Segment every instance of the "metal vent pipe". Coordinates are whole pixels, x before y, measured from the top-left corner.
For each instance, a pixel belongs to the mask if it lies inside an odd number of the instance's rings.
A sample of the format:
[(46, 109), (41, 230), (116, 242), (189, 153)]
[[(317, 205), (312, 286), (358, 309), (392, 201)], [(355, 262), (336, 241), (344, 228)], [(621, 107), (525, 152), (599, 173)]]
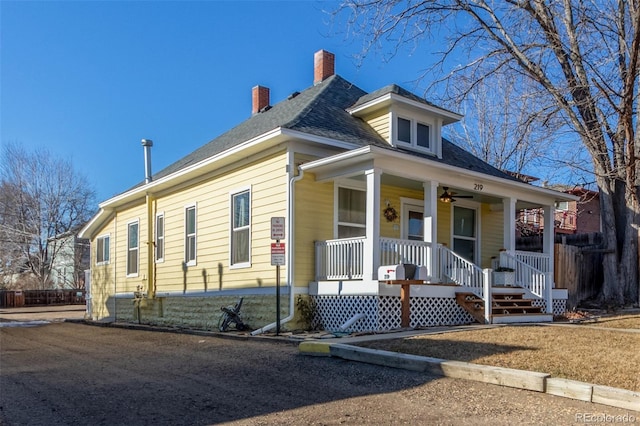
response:
[(152, 179), (151, 162), (151, 148), (153, 145), (153, 141), (149, 139), (141, 139), (141, 143), (144, 148), (145, 176), (145, 182), (146, 184), (150, 183)]

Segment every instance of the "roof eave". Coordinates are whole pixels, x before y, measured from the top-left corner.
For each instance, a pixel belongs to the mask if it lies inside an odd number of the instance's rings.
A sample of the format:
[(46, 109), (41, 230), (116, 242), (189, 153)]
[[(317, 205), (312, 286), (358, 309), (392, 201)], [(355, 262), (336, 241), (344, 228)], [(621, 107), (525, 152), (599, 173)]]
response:
[(389, 106), (394, 103), (399, 103), (423, 110), (440, 117), (445, 125), (454, 123), (459, 121), (464, 117), (461, 115), (436, 106), (416, 101), (394, 93), (387, 93), (383, 95), (355, 107), (349, 108), (347, 110), (350, 114), (357, 117), (361, 117), (369, 113)]
[(482, 179), (536, 193), (545, 197), (552, 197), (557, 201), (577, 201), (580, 197), (550, 189), (535, 186), (522, 182), (507, 179), (478, 172), (417, 157), (408, 154), (374, 146), (367, 146), (361, 148), (303, 164), (299, 168), (304, 171), (311, 171), (329, 167), (333, 164), (346, 161), (351, 162), (372, 159), (378, 156), (391, 156), (403, 160), (410, 159), (414, 161), (428, 161), (429, 167), (449, 171), (454, 170), (458, 173)]

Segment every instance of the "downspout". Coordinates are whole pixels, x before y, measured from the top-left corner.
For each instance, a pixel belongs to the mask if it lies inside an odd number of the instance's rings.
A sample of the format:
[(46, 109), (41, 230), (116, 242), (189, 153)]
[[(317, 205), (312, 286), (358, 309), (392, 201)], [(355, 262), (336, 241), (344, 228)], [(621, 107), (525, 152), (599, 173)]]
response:
[[(298, 168), (299, 174), (289, 179), (289, 205), (287, 211), (287, 216), (286, 221), (289, 227), (286, 237), (288, 247), (289, 247), (287, 254), (287, 279), (289, 286), (289, 316), (288, 316), (280, 321), (280, 325), (290, 321), (294, 318), (295, 311), (294, 310), (294, 264), (293, 259), (294, 247), (293, 243), (294, 239), (294, 217), (293, 210), (295, 205), (294, 201), (295, 197), (295, 183), (303, 178), (304, 171)], [(277, 326), (277, 322), (273, 322), (258, 329), (250, 333), (254, 336), (261, 334), (274, 328)]]
[[(155, 296), (155, 288), (154, 267), (155, 261), (154, 224), (154, 212), (153, 205), (154, 201), (153, 196), (148, 190), (145, 196), (147, 215), (147, 273), (147, 298), (153, 299)], [(151, 148), (153, 145), (153, 141), (149, 139), (141, 139), (141, 145), (143, 146), (144, 156), (145, 178), (145, 185), (151, 183), (152, 179), (151, 154)]]
[(152, 299), (155, 297), (155, 279), (154, 274), (155, 256), (154, 228), (154, 212), (153, 205), (154, 201), (153, 197), (149, 192), (146, 195), (147, 219), (148, 226), (147, 257), (147, 298)]

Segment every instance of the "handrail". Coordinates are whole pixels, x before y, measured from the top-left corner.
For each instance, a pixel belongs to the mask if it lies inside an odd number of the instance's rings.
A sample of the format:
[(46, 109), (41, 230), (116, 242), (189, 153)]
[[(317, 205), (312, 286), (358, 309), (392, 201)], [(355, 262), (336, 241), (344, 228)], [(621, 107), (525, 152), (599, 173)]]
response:
[(545, 253), (541, 253), (526, 251), (519, 251), (518, 250), (511, 252), (506, 252), (522, 262), (536, 269), (541, 272), (550, 272), (550, 256)]
[(483, 282), (484, 278), (482, 269), (473, 263), (456, 254), (445, 246), (439, 245), (440, 261), (440, 269), (442, 277), (448, 279), (456, 284), (469, 287), (474, 294), (483, 297)]
[(542, 298), (545, 298), (546, 278), (545, 272), (538, 269), (521, 260), (517, 257), (507, 252), (500, 252), (500, 266), (515, 269), (515, 285), (528, 289), (535, 295)]

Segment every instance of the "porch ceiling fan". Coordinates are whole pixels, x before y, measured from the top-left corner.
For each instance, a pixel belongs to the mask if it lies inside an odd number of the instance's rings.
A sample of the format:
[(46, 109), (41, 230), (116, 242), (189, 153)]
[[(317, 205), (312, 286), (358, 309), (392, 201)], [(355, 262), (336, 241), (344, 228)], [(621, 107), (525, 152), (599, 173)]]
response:
[(473, 196), (471, 195), (458, 195), (457, 196), (455, 192), (449, 192), (449, 188), (447, 187), (443, 187), (444, 193), (439, 197), (441, 202), (448, 203), (455, 202), (457, 197), (458, 198), (473, 198)]

